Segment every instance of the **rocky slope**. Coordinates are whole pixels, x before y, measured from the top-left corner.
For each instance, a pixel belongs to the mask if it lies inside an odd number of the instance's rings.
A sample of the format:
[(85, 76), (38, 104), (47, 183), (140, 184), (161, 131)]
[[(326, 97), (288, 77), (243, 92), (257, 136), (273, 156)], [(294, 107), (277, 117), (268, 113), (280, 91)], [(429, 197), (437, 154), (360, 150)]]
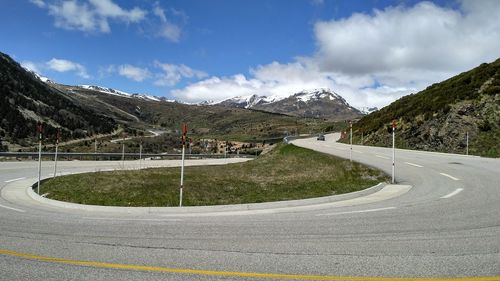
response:
[(466, 135), (469, 134), (469, 153), (479, 155), (494, 157), (499, 157), (500, 153), (500, 58), (494, 62), (488, 64), (484, 64), (440, 83), (435, 84), (416, 94), (406, 96), (379, 110), (362, 118), (353, 126), (355, 143), (359, 143), (361, 134), (363, 134), (365, 144), (383, 146), (389, 146), (391, 142), (391, 135), (387, 133), (387, 128), (393, 119), (398, 122), (397, 135), (397, 147), (404, 148), (457, 153), (466, 153)]

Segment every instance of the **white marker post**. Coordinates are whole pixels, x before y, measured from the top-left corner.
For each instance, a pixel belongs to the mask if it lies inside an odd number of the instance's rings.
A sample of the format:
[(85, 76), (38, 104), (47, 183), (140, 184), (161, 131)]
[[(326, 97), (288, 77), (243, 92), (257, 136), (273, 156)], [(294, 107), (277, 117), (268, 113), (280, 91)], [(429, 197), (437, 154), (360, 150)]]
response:
[(142, 169), (142, 153), (143, 141), (141, 136), (140, 142), (140, 146), (139, 149), (140, 147), (139, 156), (139, 170)]
[(466, 134), (466, 155), (469, 155), (469, 136), (467, 131)]
[(41, 122), (38, 122), (37, 125), (37, 130), (39, 137), (39, 155), (38, 174), (37, 193), (38, 194), (40, 194), (40, 189), (41, 171), (41, 166), (42, 162), (41, 158), (42, 140), (43, 126)]
[(57, 129), (56, 138), (55, 152), (54, 161), (54, 173), (53, 178), (55, 178), (57, 173), (57, 169), (58, 151), (58, 146), (60, 138), (60, 132), (61, 134), (60, 128)]
[(125, 142), (126, 134), (123, 134), (122, 137), (122, 167), (125, 168), (124, 163), (125, 155), (124, 157), (125, 147)]
[(349, 121), (350, 127), (350, 160), (352, 163), (352, 121)]
[(396, 124), (396, 120), (393, 120), (392, 125), (392, 144), (393, 148), (392, 159), (392, 179), (391, 183), (394, 184), (395, 182), (395, 134)]
[(180, 188), (179, 207), (182, 207), (183, 193), (184, 172), (185, 152), (186, 135), (187, 131), (187, 125), (183, 124), (182, 146), (182, 152), (181, 171)]
[(97, 135), (94, 135), (94, 147), (95, 161), (97, 161)]

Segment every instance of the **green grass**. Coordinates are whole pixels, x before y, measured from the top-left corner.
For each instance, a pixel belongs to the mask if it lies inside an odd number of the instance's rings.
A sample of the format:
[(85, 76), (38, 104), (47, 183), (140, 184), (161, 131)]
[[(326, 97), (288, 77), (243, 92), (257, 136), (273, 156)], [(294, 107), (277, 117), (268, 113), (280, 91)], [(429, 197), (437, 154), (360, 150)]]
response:
[[(184, 206), (250, 203), (309, 198), (332, 195), (360, 190), (388, 180), (387, 176), (380, 171), (345, 160), (292, 145), (279, 144), (274, 150), (254, 160), (243, 163), (215, 166), (186, 167), (184, 186)], [(178, 206), (180, 168), (161, 168), (136, 171), (101, 172), (64, 176), (44, 182), (41, 188), (41, 193), (48, 193), (49, 198), (77, 203), (116, 206)]]

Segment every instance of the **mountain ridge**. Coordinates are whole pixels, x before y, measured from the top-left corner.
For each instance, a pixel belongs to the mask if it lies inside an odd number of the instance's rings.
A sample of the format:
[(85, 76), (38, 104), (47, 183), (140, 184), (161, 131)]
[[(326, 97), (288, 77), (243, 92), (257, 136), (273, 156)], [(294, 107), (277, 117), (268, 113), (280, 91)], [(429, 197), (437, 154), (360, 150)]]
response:
[(228, 107), (245, 108), (289, 115), (297, 117), (316, 118), (320, 118), (336, 120), (359, 119), (363, 114), (361, 111), (349, 105), (345, 99), (333, 91), (327, 88), (318, 88), (320, 89), (303, 90), (286, 97), (281, 97), (273, 96), (269, 97), (256, 95), (256, 94), (231, 98), (215, 104)]

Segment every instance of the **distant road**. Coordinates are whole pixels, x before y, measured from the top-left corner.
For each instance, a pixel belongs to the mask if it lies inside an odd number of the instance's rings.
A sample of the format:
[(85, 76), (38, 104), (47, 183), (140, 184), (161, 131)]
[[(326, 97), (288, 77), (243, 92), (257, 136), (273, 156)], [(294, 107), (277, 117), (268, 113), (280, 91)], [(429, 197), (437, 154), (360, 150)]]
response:
[[(36, 175), (35, 162), (19, 163), (0, 162), (0, 186), (3, 190), (0, 200), (0, 280), (273, 280), (296, 279), (386, 281), (399, 277), (399, 281), (420, 280), (500, 280), (500, 160), (458, 155), (402, 150), (397, 150), (396, 179), (399, 184), (413, 185), (408, 192), (394, 198), (357, 205), (334, 205), (324, 208), (291, 209), (286, 212), (249, 212), (245, 215), (168, 216), (160, 214), (116, 214), (65, 209), (27, 201), (21, 198), (6, 200), (3, 194), (15, 184)], [(391, 165), (391, 150), (386, 148), (354, 146), (352, 156), (355, 161), (376, 167), (390, 173)], [(327, 135), (325, 142), (314, 139), (293, 140), (294, 144), (345, 158), (349, 158), (349, 145), (334, 143), (335, 135)], [(63, 162), (62, 170), (70, 172), (96, 169), (93, 162)], [(120, 161), (109, 163), (101, 161), (99, 168), (118, 167)], [(224, 158), (206, 161), (229, 161)], [(187, 186), (186, 191), (196, 188)]]

